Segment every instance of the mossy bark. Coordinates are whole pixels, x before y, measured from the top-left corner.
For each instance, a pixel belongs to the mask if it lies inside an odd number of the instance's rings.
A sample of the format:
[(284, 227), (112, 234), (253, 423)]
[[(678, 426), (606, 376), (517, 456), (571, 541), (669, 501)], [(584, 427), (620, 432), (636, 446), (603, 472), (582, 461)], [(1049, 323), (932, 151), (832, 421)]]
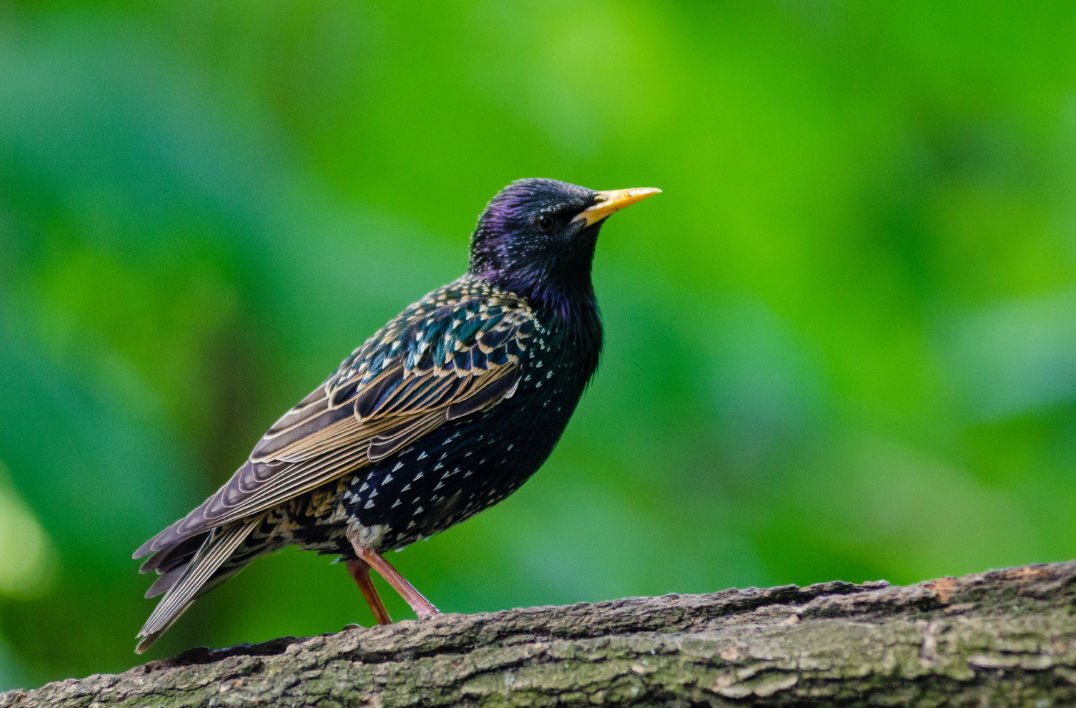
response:
[(155, 661), (118, 675), (98, 675), (0, 695), (0, 705), (233, 705), (253, 702), (289, 705), (568, 705), (592, 703), (781, 705), (807, 702), (870, 704), (1076, 705), (1076, 565), (1075, 561), (936, 580), (908, 587), (832, 582), (806, 587), (730, 590), (708, 595), (668, 596), (472, 615), (451, 615), (304, 639), (289, 638), (223, 650), (191, 650), (171, 660)]

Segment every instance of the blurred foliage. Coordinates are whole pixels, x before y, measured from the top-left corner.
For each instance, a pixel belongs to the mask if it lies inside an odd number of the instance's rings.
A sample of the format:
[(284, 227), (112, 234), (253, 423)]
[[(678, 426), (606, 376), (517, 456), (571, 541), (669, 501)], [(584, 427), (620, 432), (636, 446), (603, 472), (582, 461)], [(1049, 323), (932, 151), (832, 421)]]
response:
[[(599, 188), (660, 185), (665, 195), (614, 219), (603, 235), (594, 275), (608, 330), (603, 366), (555, 455), (534, 480), (504, 504), (392, 560), (445, 610), (459, 612), (746, 585), (883, 578), (899, 582), (1076, 555), (1076, 46), (1076, 4), (789, 2), (747, 3), (141, 3), (31, 2), (0, 5), (0, 636), (0, 688), (132, 666), (134, 634), (151, 607), (129, 554), (143, 540), (200, 501), (230, 474), (262, 431), (389, 316), (465, 268), (467, 234), (484, 202), (512, 178), (547, 175)], [(219, 645), (335, 630), (370, 617), (345, 571), (312, 554), (284, 551), (202, 599), (154, 650), (159, 657), (195, 644)], [(385, 593), (396, 617), (409, 617), (401, 602)]]

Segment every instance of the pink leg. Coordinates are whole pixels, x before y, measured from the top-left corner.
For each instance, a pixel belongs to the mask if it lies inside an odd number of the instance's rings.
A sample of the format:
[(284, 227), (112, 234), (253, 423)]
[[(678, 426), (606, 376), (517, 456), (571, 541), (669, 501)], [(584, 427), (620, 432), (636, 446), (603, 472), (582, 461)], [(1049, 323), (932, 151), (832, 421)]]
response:
[(419, 618), (428, 618), (440, 612), (383, 558), (377, 553), (353, 543), (353, 547), (360, 560), (378, 572), (397, 592), (410, 606)]
[(370, 607), (378, 624), (391, 624), (392, 621), (371, 579), (369, 571), (370, 567), (365, 561), (355, 559), (347, 561), (346, 565), (349, 573), (358, 586), (364, 598)]

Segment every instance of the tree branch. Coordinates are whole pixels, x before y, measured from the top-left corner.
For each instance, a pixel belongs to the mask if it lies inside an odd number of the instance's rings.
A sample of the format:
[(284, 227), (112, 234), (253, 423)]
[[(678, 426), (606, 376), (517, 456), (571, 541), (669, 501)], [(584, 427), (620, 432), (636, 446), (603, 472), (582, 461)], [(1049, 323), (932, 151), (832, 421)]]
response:
[(196, 649), (116, 675), (99, 675), (0, 694), (0, 705), (97, 705), (119, 703), (189, 705), (356, 703), (423, 706), (486, 703), (525, 705), (581, 704), (593, 702), (778, 705), (810, 701), (865, 704), (1028, 704), (1041, 699), (1056, 705), (1076, 703), (1076, 565), (1075, 561), (936, 580), (908, 587), (832, 582), (801, 588), (795, 586), (725, 591), (708, 595), (668, 596), (472, 615), (449, 615), (304, 639), (288, 638), (219, 650)]

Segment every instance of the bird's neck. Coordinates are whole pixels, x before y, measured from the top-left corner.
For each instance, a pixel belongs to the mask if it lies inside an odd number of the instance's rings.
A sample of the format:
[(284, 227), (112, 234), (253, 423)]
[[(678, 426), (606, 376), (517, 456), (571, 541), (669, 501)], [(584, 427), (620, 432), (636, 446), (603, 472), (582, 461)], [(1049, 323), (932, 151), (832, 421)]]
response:
[(578, 366), (578, 372), (585, 383), (598, 365), (603, 342), (603, 327), (589, 272), (584, 275), (575, 274), (570, 278), (563, 280), (552, 274), (540, 279), (528, 279), (524, 282), (508, 283), (507, 289), (523, 297), (535, 311), (538, 318), (560, 344), (558, 348)]
[(538, 264), (525, 268), (520, 268), (505, 272), (499, 271), (471, 272), (470, 276), (492, 285), (495, 289), (511, 293), (527, 301), (543, 321), (558, 325), (574, 325), (587, 326), (596, 314), (597, 306), (589, 270), (581, 273), (566, 273)]
[(472, 270), (466, 277), (487, 283), (496, 290), (510, 293), (525, 300), (533, 309), (537, 318), (547, 330), (563, 343), (563, 347), (586, 362), (587, 376), (596, 367), (602, 346), (603, 330), (599, 311), (589, 271), (566, 274), (535, 269), (531, 270), (514, 270), (510, 272), (494, 272), (476, 273)]

